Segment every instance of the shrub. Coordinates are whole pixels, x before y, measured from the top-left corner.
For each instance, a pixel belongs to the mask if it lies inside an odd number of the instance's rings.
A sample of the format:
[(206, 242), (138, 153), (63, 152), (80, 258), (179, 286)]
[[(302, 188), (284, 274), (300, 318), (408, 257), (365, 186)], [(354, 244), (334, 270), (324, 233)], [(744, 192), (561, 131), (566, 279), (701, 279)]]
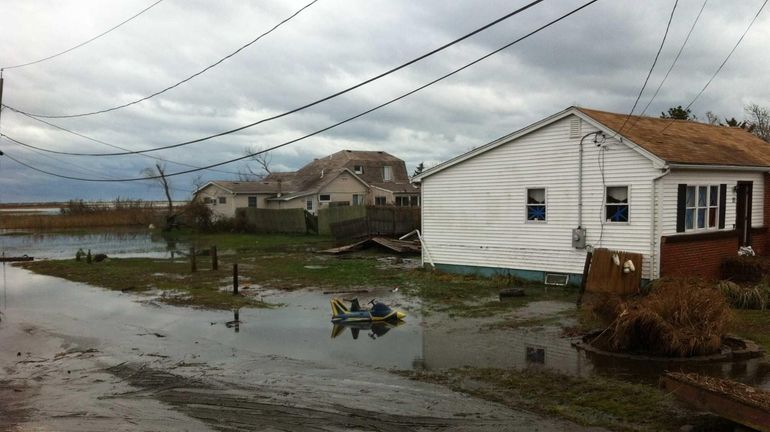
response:
[(719, 352), (722, 344), (722, 338), (732, 318), (731, 312), (724, 296), (710, 285), (695, 279), (665, 279), (657, 282), (649, 295), (620, 303), (616, 308), (615, 318), (608, 326), (592, 343), (600, 348), (616, 352), (630, 352), (664, 356), (684, 357), (713, 354)]
[(759, 309), (764, 310), (770, 302), (770, 287), (769, 282), (766, 278), (763, 282), (754, 286), (743, 286), (730, 281), (720, 281), (716, 286), (724, 296), (726, 300), (732, 307), (740, 309)]

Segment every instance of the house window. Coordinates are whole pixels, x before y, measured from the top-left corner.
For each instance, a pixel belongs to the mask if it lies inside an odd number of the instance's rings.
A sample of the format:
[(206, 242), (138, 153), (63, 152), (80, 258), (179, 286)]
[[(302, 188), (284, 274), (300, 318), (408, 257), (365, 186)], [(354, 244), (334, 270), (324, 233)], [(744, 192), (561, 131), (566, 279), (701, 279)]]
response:
[(392, 167), (390, 166), (384, 166), (383, 169), (383, 181), (392, 181)]
[(219, 197), (218, 199), (220, 204), (226, 204), (226, 197)]
[(396, 206), (413, 207), (419, 207), (419, 197), (415, 195), (412, 196), (395, 196), (395, 202)]
[(685, 231), (717, 228), (719, 221), (719, 186), (715, 185), (701, 186), (692, 186), (688, 185), (686, 190), (685, 225)]
[(257, 206), (257, 197), (255, 196), (249, 196), (248, 199), (248, 207), (256, 208)]
[(319, 195), (319, 201), (322, 202), (327, 202), (331, 201), (330, 195), (328, 194), (321, 194), (323, 195)]
[(353, 194), (352, 197), (351, 205), (363, 205), (364, 203), (364, 195), (358, 194)]
[(527, 188), (527, 198), (526, 209), (527, 221), (546, 221), (546, 213), (547, 209), (546, 200), (546, 192), (545, 188)]
[(306, 200), (306, 210), (311, 211), (313, 211), (313, 200), (314, 199), (310, 198)]
[(606, 188), (605, 205), (605, 221), (612, 223), (617, 222), (622, 223), (629, 222), (630, 211), (629, 204), (629, 190), (628, 186), (612, 186)]
[(205, 197), (204, 200), (204, 204), (206, 204), (210, 205), (216, 203), (214, 202), (216, 201), (209, 197)]
[(354, 173), (357, 174), (362, 174), (364, 173), (364, 169), (362, 165), (354, 165)]
[(375, 205), (380, 206), (388, 205), (387, 204), (386, 197), (382, 196), (379, 196), (375, 197)]

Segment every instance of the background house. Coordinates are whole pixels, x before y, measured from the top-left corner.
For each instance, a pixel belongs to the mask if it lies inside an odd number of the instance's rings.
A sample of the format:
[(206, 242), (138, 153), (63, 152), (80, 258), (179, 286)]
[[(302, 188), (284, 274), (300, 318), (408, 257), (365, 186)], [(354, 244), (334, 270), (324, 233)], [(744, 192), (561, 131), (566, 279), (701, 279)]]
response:
[(411, 184), (404, 161), (383, 151), (363, 151), (343, 150), (331, 155), (314, 160), (295, 172), (282, 172), (272, 173), (260, 181), (249, 182), (213, 181), (196, 191), (194, 199), (208, 204), (216, 215), (222, 217), (234, 217), (236, 208), (247, 207), (278, 209), (303, 208), (315, 214), (321, 208), (337, 205), (384, 205), (419, 206), (419, 190)]
[(539, 281), (548, 272), (570, 274), (573, 284), (580, 281), (586, 251), (582, 244), (641, 253), (644, 259), (641, 277), (651, 279), (672, 274), (718, 278), (721, 260), (736, 253), (740, 245), (750, 245), (761, 254), (767, 250), (766, 220), (770, 220), (770, 202), (765, 185), (770, 167), (770, 145), (743, 130), (693, 122), (623, 115), (572, 107), (516, 132), (439, 165), (417, 176), (422, 192), (422, 230), (432, 259), (440, 269), (459, 272), (508, 273)]

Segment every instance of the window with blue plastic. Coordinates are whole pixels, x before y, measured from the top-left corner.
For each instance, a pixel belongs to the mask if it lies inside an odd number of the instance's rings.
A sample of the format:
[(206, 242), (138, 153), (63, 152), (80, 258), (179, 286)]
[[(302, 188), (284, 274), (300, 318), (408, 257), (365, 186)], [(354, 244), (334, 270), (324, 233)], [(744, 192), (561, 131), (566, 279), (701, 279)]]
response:
[(606, 222), (628, 222), (630, 214), (628, 186), (614, 186), (606, 188), (605, 213)]
[(526, 209), (527, 221), (546, 221), (547, 212), (546, 197), (546, 190), (543, 188), (527, 188), (527, 200)]

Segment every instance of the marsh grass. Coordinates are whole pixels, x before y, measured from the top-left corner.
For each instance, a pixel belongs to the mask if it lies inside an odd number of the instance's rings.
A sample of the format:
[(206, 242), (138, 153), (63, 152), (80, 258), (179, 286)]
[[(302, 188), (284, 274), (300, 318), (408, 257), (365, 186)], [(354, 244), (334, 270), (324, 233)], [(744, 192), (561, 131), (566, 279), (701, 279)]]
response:
[(57, 215), (38, 215), (34, 214), (4, 215), (0, 218), (0, 228), (7, 229), (61, 230), (66, 229), (87, 229), (105, 227), (132, 226), (146, 226), (152, 223), (157, 223), (160, 219), (160, 214), (157, 210), (140, 208), (121, 208), (81, 213), (69, 213)]

